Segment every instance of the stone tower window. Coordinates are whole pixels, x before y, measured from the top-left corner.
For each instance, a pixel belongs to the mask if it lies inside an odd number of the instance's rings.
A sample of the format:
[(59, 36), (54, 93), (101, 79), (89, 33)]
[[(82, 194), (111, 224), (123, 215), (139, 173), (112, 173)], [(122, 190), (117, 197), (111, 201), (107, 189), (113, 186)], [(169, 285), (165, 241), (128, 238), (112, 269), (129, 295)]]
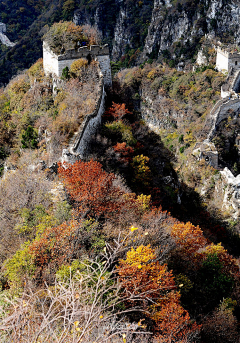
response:
[(235, 61), (235, 65), (239, 64), (237, 63), (239, 62)]

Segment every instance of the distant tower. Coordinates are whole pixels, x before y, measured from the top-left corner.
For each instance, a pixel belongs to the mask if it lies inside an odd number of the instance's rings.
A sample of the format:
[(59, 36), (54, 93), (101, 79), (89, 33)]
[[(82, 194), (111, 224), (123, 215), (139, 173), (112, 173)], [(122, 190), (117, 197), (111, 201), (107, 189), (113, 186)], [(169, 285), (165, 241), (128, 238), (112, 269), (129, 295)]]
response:
[(218, 47), (217, 50), (216, 67), (218, 70), (219, 71), (225, 71), (229, 72), (231, 68), (235, 71), (239, 69), (240, 69), (240, 53), (235, 49), (234, 51), (234, 48), (230, 50), (231, 49), (227, 49), (225, 50)]

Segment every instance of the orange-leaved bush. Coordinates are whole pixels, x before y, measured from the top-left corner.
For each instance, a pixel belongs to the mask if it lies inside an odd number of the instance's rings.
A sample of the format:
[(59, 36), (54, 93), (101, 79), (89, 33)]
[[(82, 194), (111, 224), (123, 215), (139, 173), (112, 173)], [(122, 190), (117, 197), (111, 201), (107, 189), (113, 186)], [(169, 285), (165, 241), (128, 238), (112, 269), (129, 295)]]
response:
[(178, 223), (173, 226), (171, 231), (171, 235), (175, 240), (178, 248), (183, 252), (188, 255), (190, 254), (194, 254), (198, 249), (202, 248), (207, 245), (207, 240), (204, 236), (202, 231), (199, 226), (195, 226), (189, 222), (185, 223)]
[(158, 299), (161, 293), (166, 293), (176, 287), (173, 279), (172, 272), (168, 272), (166, 264), (161, 265), (156, 259), (156, 255), (154, 249), (151, 248), (150, 245), (146, 246), (141, 245), (135, 249), (133, 248), (128, 252), (125, 260), (121, 260), (118, 268), (118, 272), (122, 286), (127, 295), (131, 295), (134, 301), (135, 296), (139, 301), (139, 298), (152, 301)]
[(72, 164), (64, 165), (59, 165), (59, 173), (67, 190), (71, 197), (76, 203), (78, 209), (84, 216), (99, 217), (103, 214), (105, 218), (111, 217), (119, 213), (125, 201), (123, 197), (123, 193), (118, 186), (113, 185), (116, 178), (113, 173), (108, 173), (102, 169), (102, 165), (98, 162), (92, 160), (88, 162), (84, 162), (80, 160), (71, 165)]
[(120, 154), (120, 158), (118, 159), (122, 162), (126, 162), (128, 163), (132, 160), (133, 152), (134, 154), (134, 149), (132, 147), (128, 146), (127, 146), (126, 142), (122, 142), (124, 143), (117, 143), (113, 148), (116, 153)]
[(155, 342), (169, 343), (178, 342), (187, 342), (190, 336), (197, 336), (200, 330), (200, 326), (190, 320), (189, 313), (180, 305), (180, 294), (176, 291), (176, 287), (173, 276), (171, 271), (168, 271), (166, 264), (161, 265), (157, 259), (157, 255), (154, 249), (149, 246), (142, 245), (135, 249), (133, 248), (128, 252), (125, 260), (121, 260), (118, 269), (119, 278), (124, 292), (127, 298), (132, 300), (128, 302), (128, 306), (135, 301), (142, 303), (142, 311), (154, 322)]
[(166, 343), (173, 343), (177, 342), (181, 343), (194, 342), (200, 331), (202, 325), (198, 325), (190, 319), (189, 313), (181, 306), (180, 301), (180, 295), (176, 292), (172, 292), (171, 296), (169, 296), (167, 300), (162, 303), (158, 311), (157, 306), (153, 306), (153, 312), (150, 317), (155, 321), (155, 338), (157, 342)]
[(121, 119), (127, 114), (132, 114), (132, 112), (131, 112), (127, 109), (125, 103), (119, 104), (113, 102), (112, 107), (108, 108), (105, 112), (105, 115), (104, 115), (106, 118), (109, 117), (111, 118), (112, 116), (115, 120), (119, 120)]
[(36, 277), (38, 278), (42, 276), (42, 270), (48, 266), (50, 266), (52, 270), (56, 271), (63, 263), (68, 263), (71, 261), (73, 254), (75, 254), (79, 251), (80, 247), (80, 243), (76, 236), (79, 227), (79, 223), (75, 220), (71, 220), (70, 222), (66, 222), (56, 227), (50, 227), (45, 230), (43, 234), (29, 245), (29, 252), (32, 257), (33, 262), (36, 267)]

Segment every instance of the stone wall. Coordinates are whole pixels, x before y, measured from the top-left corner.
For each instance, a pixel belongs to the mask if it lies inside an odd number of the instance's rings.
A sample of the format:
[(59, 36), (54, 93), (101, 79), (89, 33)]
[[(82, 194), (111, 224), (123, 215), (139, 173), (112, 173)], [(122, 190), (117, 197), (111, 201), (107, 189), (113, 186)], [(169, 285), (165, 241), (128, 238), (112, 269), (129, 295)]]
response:
[(48, 46), (44, 41), (43, 43), (43, 66), (45, 74), (50, 74), (48, 73), (54, 74), (59, 77), (58, 58), (58, 56), (52, 52)]
[(209, 141), (212, 139), (216, 129), (217, 125), (228, 116), (228, 110), (232, 109), (232, 110), (236, 111), (240, 111), (240, 99), (238, 98), (234, 98), (228, 99), (230, 98), (225, 98), (223, 99), (218, 101), (213, 108), (210, 113), (209, 116), (206, 121), (204, 131), (208, 130), (209, 132), (207, 139)]
[(109, 55), (98, 55), (97, 58), (96, 58), (99, 63), (102, 74), (103, 74), (104, 84), (107, 87), (111, 87), (112, 85), (112, 77), (111, 72), (110, 59)]
[(54, 74), (58, 77), (61, 77), (63, 69), (66, 67), (70, 68), (72, 63), (76, 60), (82, 58), (97, 60), (99, 63), (101, 71), (103, 75), (104, 83), (105, 87), (111, 87), (112, 85), (111, 68), (110, 64), (109, 49), (107, 45), (102, 46), (94, 45), (90, 46), (90, 48), (86, 47), (81, 47), (77, 50), (73, 49), (67, 50), (63, 55), (57, 55), (53, 53), (46, 42), (43, 42), (43, 65), (45, 73), (50, 73)]
[(237, 51), (235, 52), (229, 52), (218, 47), (217, 51), (216, 66), (219, 71), (224, 71), (224, 70), (228, 71), (232, 68), (236, 69), (240, 69), (240, 55)]
[(228, 55), (229, 55), (228, 52), (222, 51), (222, 50), (218, 48), (217, 51), (216, 64), (216, 68), (220, 71), (226, 70), (227, 71), (229, 70)]
[(102, 116), (105, 110), (104, 103), (105, 105), (105, 92), (104, 87), (103, 76), (101, 76), (98, 95), (97, 98), (97, 102), (94, 111), (90, 114), (85, 117), (80, 127), (76, 137), (72, 146), (70, 150), (73, 154), (77, 155), (81, 158), (87, 155), (89, 142), (92, 136), (95, 135), (101, 123)]
[(224, 103), (222, 105), (220, 108), (215, 125), (215, 129), (217, 126), (220, 122), (228, 117), (228, 112), (230, 109), (236, 112), (240, 110), (240, 99), (236, 98), (238, 99), (231, 99)]

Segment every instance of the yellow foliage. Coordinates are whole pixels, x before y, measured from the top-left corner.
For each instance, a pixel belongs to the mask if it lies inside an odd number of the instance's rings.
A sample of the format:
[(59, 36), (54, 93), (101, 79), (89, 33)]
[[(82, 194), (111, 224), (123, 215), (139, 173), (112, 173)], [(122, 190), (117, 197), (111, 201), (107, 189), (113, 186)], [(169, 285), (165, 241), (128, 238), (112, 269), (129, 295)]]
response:
[(137, 247), (136, 250), (133, 248), (131, 248), (131, 250), (127, 252), (127, 256), (125, 262), (126, 263), (132, 266), (137, 266), (139, 269), (139, 265), (148, 263), (150, 261), (156, 259), (156, 255), (154, 249), (151, 248), (150, 245), (146, 246), (140, 245), (142, 246)]
[(192, 132), (187, 133), (184, 137), (184, 142), (190, 144), (188, 145), (193, 145), (196, 141), (195, 137), (193, 136)]
[(216, 246), (213, 242), (211, 245), (209, 245), (204, 249), (203, 254), (207, 254), (205, 255), (211, 254), (215, 254), (220, 255), (218, 254), (223, 254), (227, 253), (227, 250), (220, 244), (222, 243), (218, 243)]
[(76, 77), (80, 77), (82, 75), (82, 71), (88, 66), (88, 62), (86, 58), (81, 58), (77, 60), (76, 60), (71, 64), (69, 72), (70, 72), (71, 76)]
[(141, 194), (138, 196), (137, 195), (137, 200), (136, 200), (138, 204), (139, 204), (141, 209), (144, 211), (149, 209), (150, 207), (151, 195), (147, 195)]
[(43, 59), (41, 58), (34, 64), (30, 67), (27, 73), (32, 80), (36, 80), (35, 79), (40, 82), (41, 81), (43, 80), (44, 76), (43, 63)]

